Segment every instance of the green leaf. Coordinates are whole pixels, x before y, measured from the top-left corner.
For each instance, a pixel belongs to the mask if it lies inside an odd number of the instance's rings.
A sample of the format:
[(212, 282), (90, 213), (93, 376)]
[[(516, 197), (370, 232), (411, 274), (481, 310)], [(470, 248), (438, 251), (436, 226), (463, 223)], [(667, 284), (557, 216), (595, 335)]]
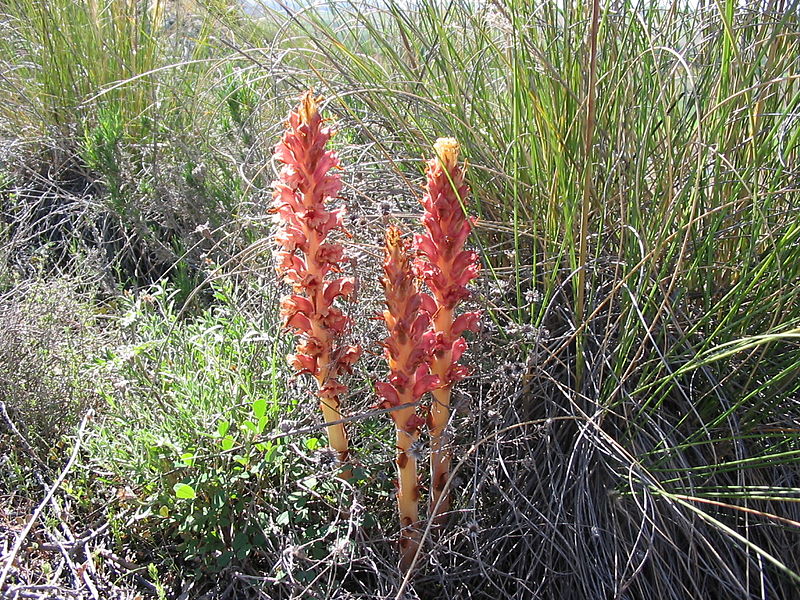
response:
[(224, 437), (221, 441), (221, 446), (224, 451), (231, 450), (229, 449), (233, 448), (235, 442), (233, 437), (229, 435)]
[(217, 557), (216, 562), (216, 566), (221, 569), (227, 566), (231, 561), (234, 556), (232, 551), (224, 551), (221, 555)]
[(238, 532), (235, 536), (232, 545), (235, 552), (241, 549), (249, 546), (249, 539), (248, 535), (244, 532)]
[(225, 436), (229, 429), (231, 424), (227, 421), (220, 421), (217, 425), (217, 436), (221, 437)]
[(264, 458), (265, 462), (272, 462), (276, 455), (279, 448), (275, 445), (270, 445), (265, 451)]
[(264, 430), (267, 424), (268, 420), (266, 416), (263, 416), (258, 419), (257, 429), (256, 433), (260, 435)]
[(254, 415), (256, 419), (260, 419), (264, 417), (266, 413), (267, 403), (265, 398), (260, 398), (255, 400), (252, 404), (252, 410)]
[(276, 523), (279, 525), (288, 525), (290, 522), (290, 515), (288, 511), (283, 511), (276, 519)]
[(173, 488), (175, 494), (177, 498), (186, 499), (195, 499), (196, 495), (195, 491), (192, 486), (184, 483), (176, 483)]

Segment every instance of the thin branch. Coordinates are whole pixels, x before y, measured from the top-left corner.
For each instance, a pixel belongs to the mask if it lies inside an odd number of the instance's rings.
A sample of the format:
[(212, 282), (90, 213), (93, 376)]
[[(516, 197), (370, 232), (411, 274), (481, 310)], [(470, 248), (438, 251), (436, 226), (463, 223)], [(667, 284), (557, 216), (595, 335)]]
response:
[(47, 492), (45, 497), (36, 509), (26, 525), (20, 533), (9, 555), (7, 556), (5, 565), (0, 576), (0, 590), (2, 590), (16, 556), (20, 550), (25, 539), (47, 505), (64, 480), (74, 464), (77, 458), (83, 439), (87, 423), (94, 412), (90, 408), (84, 416), (78, 429), (77, 438), (70, 457), (67, 463), (57, 479)]

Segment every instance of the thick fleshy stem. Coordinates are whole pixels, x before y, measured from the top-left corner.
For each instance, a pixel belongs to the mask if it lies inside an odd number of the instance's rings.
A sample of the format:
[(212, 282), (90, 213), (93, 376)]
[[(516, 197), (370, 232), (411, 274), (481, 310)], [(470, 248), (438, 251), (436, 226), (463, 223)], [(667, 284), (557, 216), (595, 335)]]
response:
[(395, 408), (390, 414), (396, 426), (396, 435), (398, 483), (397, 500), (401, 526), (400, 541), (400, 566), (405, 571), (410, 567), (419, 545), (420, 536), (418, 503), (419, 495), (416, 453), (413, 448), (418, 441), (421, 426), (426, 422), (419, 414), (417, 406), (419, 399), (438, 384), (438, 378), (429, 373), (429, 363), (435, 334), (429, 329), (430, 314), (435, 307), (432, 297), (419, 292), (409, 257), (409, 244), (404, 241), (398, 228), (389, 227), (386, 237), (383, 286), (385, 294), (386, 308), (382, 315), (389, 334), (384, 341), (385, 353), (390, 370), (388, 381), (376, 383), (378, 394), (382, 397), (381, 408)]
[(453, 138), (439, 138), (434, 146), (436, 157), (428, 163), (426, 189), (421, 201), (424, 209), (422, 221), (426, 233), (415, 236), (415, 245), (419, 256), (414, 267), (430, 289), (436, 306), (432, 319), (432, 328), (435, 333), (435, 343), (430, 372), (439, 377), (440, 386), (432, 392), (433, 398), (428, 417), (428, 424), (431, 440), (431, 481), (430, 518), (437, 519), (450, 509), (450, 495), (443, 492), (450, 472), (451, 452), (447, 444), (452, 386), (468, 374), (468, 368), (457, 363), (468, 345), (461, 335), (466, 329), (476, 331), (480, 313), (472, 312), (455, 317), (455, 310), (458, 304), (470, 295), (466, 284), (478, 276), (479, 268), (478, 258), (474, 252), (463, 249), (472, 228), (472, 220), (466, 216), (463, 206), (469, 193), (462, 167), (458, 165), (459, 145)]
[[(338, 380), (341, 374), (349, 372), (361, 353), (360, 347), (338, 344), (351, 320), (332, 304), (337, 297), (350, 297), (354, 289), (354, 279), (345, 277), (329, 278), (329, 274), (340, 272), (344, 257), (343, 246), (325, 241), (330, 230), (343, 228), (344, 209), (328, 210), (326, 204), (339, 193), (341, 185), (339, 174), (330, 170), (340, 168), (336, 153), (324, 149), (333, 132), (324, 125), (317, 106), (318, 99), (307, 91), (296, 110), (290, 112), (287, 130), (276, 147), (274, 158), (283, 164), (278, 177), (274, 184), (272, 211), (280, 228), (275, 238), (281, 248), (277, 253), (277, 270), (292, 287), (294, 293), (281, 299), (281, 315), (287, 328), (295, 331), (299, 338), (295, 354), (288, 356), (289, 363), (300, 373), (309, 373), (317, 379), (320, 404), (325, 422), (341, 421), (340, 398), (348, 388)], [(343, 464), (347, 464), (349, 452), (347, 435), (343, 423), (327, 426), (329, 442)], [(339, 474), (345, 479), (353, 475), (348, 467)]]

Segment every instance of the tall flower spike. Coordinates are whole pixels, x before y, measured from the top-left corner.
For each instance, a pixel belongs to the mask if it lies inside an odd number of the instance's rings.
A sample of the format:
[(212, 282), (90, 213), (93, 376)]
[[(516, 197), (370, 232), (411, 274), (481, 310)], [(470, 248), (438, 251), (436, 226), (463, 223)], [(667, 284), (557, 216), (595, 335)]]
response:
[(453, 385), (466, 376), (468, 369), (457, 363), (466, 348), (466, 342), (461, 335), (465, 330), (476, 330), (480, 313), (466, 313), (455, 319), (455, 310), (458, 304), (470, 295), (466, 285), (479, 274), (478, 255), (463, 248), (472, 228), (472, 222), (465, 214), (463, 206), (469, 192), (464, 180), (463, 168), (458, 165), (459, 145), (453, 138), (439, 138), (435, 144), (436, 159), (429, 161), (426, 172), (426, 190), (421, 200), (424, 210), (422, 221), (426, 233), (414, 237), (418, 256), (414, 266), (431, 291), (435, 304), (432, 325), (436, 338), (430, 371), (440, 379), (440, 387), (432, 391), (433, 399), (428, 418), (431, 441), (431, 518), (435, 519), (450, 509), (450, 496), (443, 492), (450, 472), (451, 454), (446, 445), (446, 429), (450, 415), (450, 402)]
[(382, 313), (389, 335), (384, 341), (390, 372), (387, 382), (378, 382), (375, 387), (382, 398), (380, 408), (396, 408), (390, 414), (396, 426), (396, 434), (398, 483), (397, 500), (401, 525), (400, 542), (400, 566), (405, 572), (410, 566), (419, 545), (420, 532), (419, 528), (417, 458), (412, 448), (418, 441), (421, 426), (425, 421), (419, 415), (415, 405), (422, 395), (436, 386), (439, 379), (429, 373), (430, 355), (434, 341), (434, 334), (428, 327), (431, 315), (424, 308), (432, 306), (432, 300), (419, 292), (409, 258), (409, 244), (403, 241), (399, 228), (389, 227), (386, 237), (383, 285), (387, 309)]
[[(272, 212), (279, 229), (275, 238), (279, 246), (276, 269), (292, 287), (294, 293), (281, 299), (281, 314), (286, 328), (294, 331), (300, 337), (294, 354), (288, 357), (289, 363), (300, 373), (309, 373), (317, 379), (321, 409), (326, 423), (341, 420), (340, 396), (348, 390), (338, 379), (343, 372), (349, 372), (361, 353), (360, 347), (339, 344), (351, 320), (333, 303), (339, 297), (349, 297), (355, 285), (351, 278), (330, 278), (330, 274), (339, 272), (343, 263), (343, 249), (341, 245), (324, 241), (331, 230), (342, 229), (343, 209), (328, 210), (327, 203), (338, 194), (341, 184), (339, 174), (330, 170), (340, 168), (336, 153), (324, 149), (333, 132), (324, 125), (318, 110), (318, 98), (308, 91), (302, 98), (298, 108), (290, 113), (287, 130), (276, 147), (274, 157), (283, 165), (273, 186)], [(340, 423), (327, 426), (329, 442), (343, 464), (348, 460), (348, 441), (344, 425)], [(349, 478), (352, 472), (347, 468), (340, 473), (343, 478)]]

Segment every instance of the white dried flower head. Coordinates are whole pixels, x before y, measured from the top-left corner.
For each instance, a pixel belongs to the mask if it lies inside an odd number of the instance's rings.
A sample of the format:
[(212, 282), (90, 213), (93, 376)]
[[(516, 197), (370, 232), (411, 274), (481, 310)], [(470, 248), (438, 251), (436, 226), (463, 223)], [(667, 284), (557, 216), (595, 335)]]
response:
[(296, 545), (287, 545), (283, 552), (285, 557), (291, 562), (295, 559), (306, 559), (306, 554), (302, 546)]
[(321, 469), (332, 469), (338, 467), (340, 463), (338, 453), (333, 449), (329, 447), (325, 447), (318, 451), (315, 456), (316, 461)]
[(539, 329), (532, 325), (528, 324), (523, 324), (525, 325), (520, 326), (519, 331), (525, 342), (531, 343), (536, 341), (539, 337), (540, 333)]
[(426, 444), (421, 440), (417, 439), (412, 443), (406, 453), (412, 458), (418, 461), (423, 460), (425, 456)]
[(509, 380), (519, 379), (524, 374), (526, 369), (524, 363), (516, 362), (507, 362), (500, 366), (500, 376)]
[(195, 233), (205, 238), (210, 239), (212, 238), (211, 229), (208, 220), (206, 222), (197, 226), (194, 232)]
[(196, 180), (201, 181), (205, 179), (207, 168), (205, 164), (201, 162), (194, 166), (191, 172), (191, 176)]
[(487, 28), (496, 32), (498, 44), (503, 48), (507, 49), (511, 47), (513, 43), (513, 25), (507, 15), (502, 12), (495, 6), (490, 6), (484, 14), (484, 23)]
[(504, 282), (500, 281), (496, 281), (491, 284), (489, 290), (489, 296), (493, 299), (497, 299), (501, 297), (505, 294), (507, 286)]
[(296, 426), (295, 422), (291, 420), (284, 420), (279, 423), (278, 429), (283, 433), (288, 433), (294, 430)]
[(530, 289), (525, 292), (524, 297), (526, 302), (530, 304), (538, 304), (542, 299), (542, 294), (536, 289)]
[(330, 551), (331, 557), (335, 559), (347, 556), (350, 547), (350, 543), (348, 539), (344, 538), (339, 538), (332, 543), (330, 547)]
[(465, 527), (467, 531), (468, 531), (470, 535), (475, 535), (479, 533), (481, 528), (477, 520), (475, 519), (470, 519), (465, 523)]

